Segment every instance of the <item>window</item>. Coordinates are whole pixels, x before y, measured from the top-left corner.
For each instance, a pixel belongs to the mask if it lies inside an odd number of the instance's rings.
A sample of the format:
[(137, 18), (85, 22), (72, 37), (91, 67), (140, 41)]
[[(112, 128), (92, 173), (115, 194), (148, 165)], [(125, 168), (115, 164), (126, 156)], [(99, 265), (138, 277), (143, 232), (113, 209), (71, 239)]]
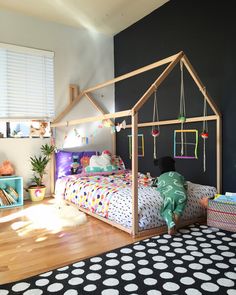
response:
[(0, 138), (26, 138), (30, 137), (34, 138), (43, 137), (50, 137), (50, 122), (42, 121), (25, 121), (27, 122), (21, 121), (23, 122), (0, 122)]
[[(46, 120), (50, 121), (54, 116), (54, 53), (52, 52), (6, 44), (0, 43), (0, 117), (1, 121), (9, 122), (13, 119), (17, 119), (20, 122), (25, 119)], [(20, 123), (17, 124), (11, 126), (11, 129), (16, 131), (21, 129), (24, 135), (27, 128)], [(6, 131), (3, 130), (2, 123), (0, 123), (0, 132), (6, 136), (7, 136)]]

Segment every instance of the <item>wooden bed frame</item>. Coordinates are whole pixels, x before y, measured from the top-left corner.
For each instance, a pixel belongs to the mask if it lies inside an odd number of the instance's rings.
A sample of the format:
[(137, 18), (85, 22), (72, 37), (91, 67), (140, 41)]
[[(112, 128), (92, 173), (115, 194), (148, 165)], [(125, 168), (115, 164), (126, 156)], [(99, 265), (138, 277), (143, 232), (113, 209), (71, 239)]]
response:
[[(138, 69), (87, 89), (83, 91), (79, 92), (77, 86), (73, 85), (70, 85), (70, 102), (63, 112), (55, 119), (51, 125), (52, 128), (63, 126), (70, 126), (107, 119), (111, 120), (111, 119), (131, 116), (132, 122), (127, 128), (131, 128), (132, 132), (132, 228), (128, 229), (116, 223), (99, 216), (82, 208), (79, 209), (84, 212), (133, 235), (134, 236), (143, 236), (159, 233), (166, 231), (166, 227), (152, 229), (150, 230), (139, 231), (138, 224), (138, 128), (141, 127), (160, 125), (179, 124), (179, 120), (164, 120), (156, 122), (138, 123), (138, 113), (142, 107), (171, 72), (178, 63), (182, 62), (197, 85), (210, 107), (214, 113), (214, 115), (203, 117), (195, 117), (187, 118), (186, 122), (216, 121), (216, 172), (217, 190), (219, 194), (221, 192), (222, 174), (222, 145), (221, 124), (222, 126), (221, 114), (218, 108), (204, 86), (190, 62), (183, 52), (179, 52), (179, 53)], [(96, 90), (145, 72), (168, 63), (168, 65), (164, 70), (150, 86), (137, 102), (131, 109), (113, 113), (105, 114), (105, 112), (97, 103), (93, 98), (91, 93)], [(80, 101), (84, 95), (102, 115), (99, 116), (83, 118), (64, 122), (60, 122), (63, 117)], [(51, 176), (51, 185), (52, 193), (54, 190), (54, 160), (51, 166), (52, 167)], [(116, 137), (114, 132), (113, 137), (113, 153), (115, 154)], [(199, 219), (193, 219), (185, 222), (185, 224), (189, 224), (193, 222), (199, 221)]]

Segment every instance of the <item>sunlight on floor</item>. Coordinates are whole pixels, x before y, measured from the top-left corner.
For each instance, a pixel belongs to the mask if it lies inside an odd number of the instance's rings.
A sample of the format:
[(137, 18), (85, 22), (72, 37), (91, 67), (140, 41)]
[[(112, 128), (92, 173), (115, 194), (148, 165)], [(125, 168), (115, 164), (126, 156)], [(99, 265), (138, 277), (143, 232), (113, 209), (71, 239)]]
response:
[[(21, 219), (12, 223), (11, 226), (12, 230), (16, 231), (19, 236), (23, 236), (30, 232), (34, 230), (40, 229), (44, 229), (48, 231), (52, 234), (55, 234), (59, 232), (65, 227), (72, 226), (76, 226), (82, 224), (86, 222), (86, 215), (74, 207), (65, 205), (59, 206), (53, 203), (51, 204), (43, 204), (35, 205), (29, 208), (18, 211), (20, 212), (10, 214), (1, 218), (0, 219), (0, 223), (11, 222), (16, 219)], [(36, 238), (36, 242), (40, 242), (48, 238), (44, 236)], [(60, 235), (61, 238), (64, 235)]]

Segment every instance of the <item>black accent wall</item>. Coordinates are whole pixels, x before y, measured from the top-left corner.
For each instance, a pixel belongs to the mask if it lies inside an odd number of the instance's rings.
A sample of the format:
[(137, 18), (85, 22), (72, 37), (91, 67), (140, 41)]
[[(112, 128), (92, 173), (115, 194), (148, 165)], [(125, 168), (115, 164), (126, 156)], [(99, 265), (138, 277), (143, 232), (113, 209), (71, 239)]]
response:
[[(236, 23), (234, 1), (221, 2), (210, 0), (171, 0), (157, 10), (118, 34), (114, 38), (115, 77), (174, 54), (183, 50), (196, 70), (202, 81), (220, 109), (223, 117), (223, 191), (236, 191), (236, 133), (234, 129), (236, 124)], [(207, 171), (203, 173), (203, 156), (202, 139), (199, 138), (198, 160), (176, 160), (176, 169), (191, 181), (204, 184), (216, 185), (216, 172), (215, 123), (211, 122), (209, 126), (209, 138), (207, 142)], [(115, 89), (115, 105), (116, 111), (125, 110), (131, 108), (143, 94), (164, 68), (164, 66), (127, 80), (117, 83)], [(178, 118), (179, 109), (180, 77), (180, 70), (178, 65), (160, 87), (157, 93), (159, 112), (159, 116), (161, 120)], [(199, 116), (203, 114), (203, 98), (199, 90), (185, 70), (184, 75), (187, 117), (194, 116)], [(139, 133), (145, 134), (145, 158), (139, 158), (139, 172), (150, 172), (154, 176), (158, 176), (159, 172), (153, 163), (153, 139), (151, 135), (151, 127), (139, 129)], [(161, 126), (161, 133), (157, 140), (157, 148), (158, 156), (173, 155), (173, 129), (180, 129), (180, 125)], [(129, 157), (128, 136), (132, 130), (126, 129), (117, 134), (117, 154), (121, 155), (128, 167), (132, 166)], [(139, 112), (139, 122), (147, 122), (152, 121), (153, 103), (152, 97)], [(196, 128), (201, 132), (202, 124), (186, 124), (186, 128)]]

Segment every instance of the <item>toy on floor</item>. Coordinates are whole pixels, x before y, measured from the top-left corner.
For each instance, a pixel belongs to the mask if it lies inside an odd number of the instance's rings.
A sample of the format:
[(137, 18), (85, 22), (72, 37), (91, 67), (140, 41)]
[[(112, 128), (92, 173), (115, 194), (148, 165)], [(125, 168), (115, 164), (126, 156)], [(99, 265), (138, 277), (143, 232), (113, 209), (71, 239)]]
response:
[(4, 160), (0, 166), (0, 175), (5, 176), (13, 175), (15, 172), (14, 168), (10, 161), (6, 160), (5, 161)]

